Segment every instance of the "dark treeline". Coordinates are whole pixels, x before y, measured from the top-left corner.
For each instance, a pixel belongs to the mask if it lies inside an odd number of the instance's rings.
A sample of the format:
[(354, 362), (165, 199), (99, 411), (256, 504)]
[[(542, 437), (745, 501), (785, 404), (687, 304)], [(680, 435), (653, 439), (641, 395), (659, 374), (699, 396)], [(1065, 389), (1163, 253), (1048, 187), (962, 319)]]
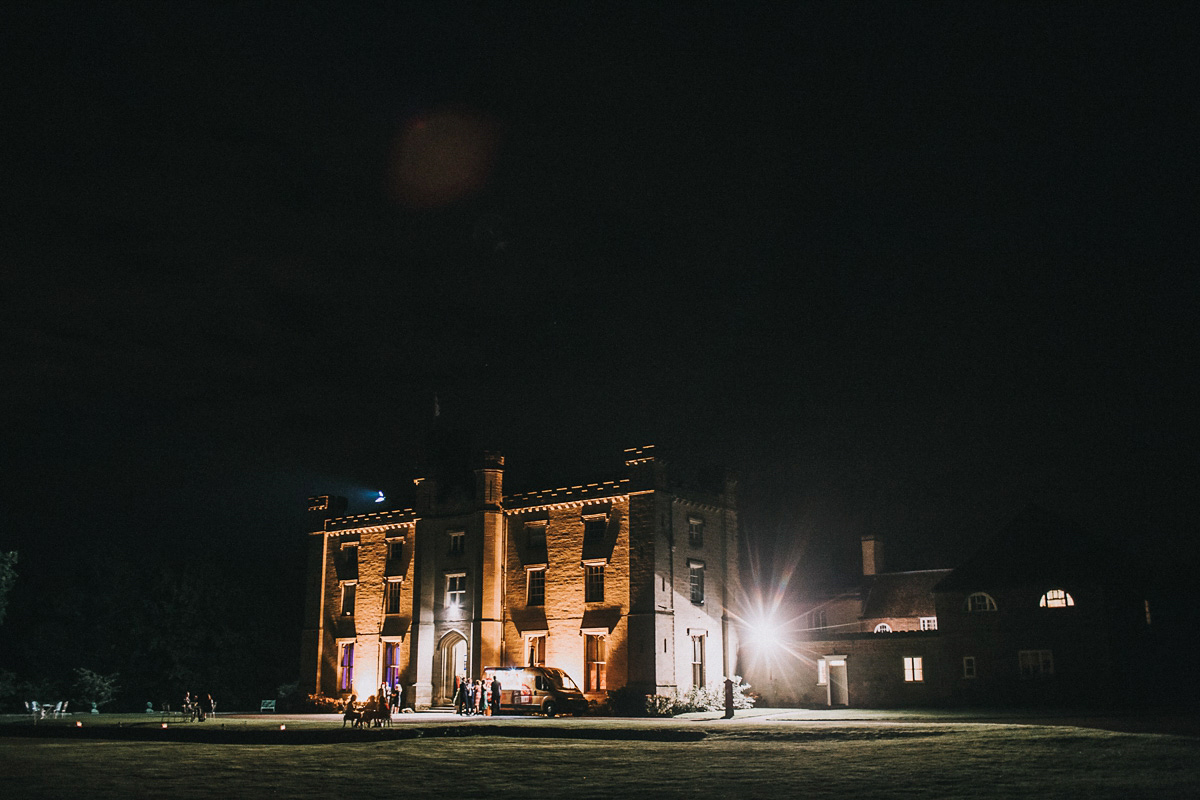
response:
[(59, 564), (46, 564), (38, 553), (20, 553), (16, 580), (9, 593), (7, 614), (0, 628), (0, 703), (19, 707), (24, 700), (74, 700), (73, 673), (80, 668), (116, 679), (116, 699), (103, 710), (140, 710), (150, 701), (157, 708), (166, 702), (177, 708), (185, 692), (212, 694), (222, 709), (256, 708), (261, 699), (274, 698), (278, 687), (297, 678), (302, 604), (301, 564), (294, 557), (265, 571), (258, 560), (241, 561), (202, 555), (130, 554), (111, 551), (58, 557)]

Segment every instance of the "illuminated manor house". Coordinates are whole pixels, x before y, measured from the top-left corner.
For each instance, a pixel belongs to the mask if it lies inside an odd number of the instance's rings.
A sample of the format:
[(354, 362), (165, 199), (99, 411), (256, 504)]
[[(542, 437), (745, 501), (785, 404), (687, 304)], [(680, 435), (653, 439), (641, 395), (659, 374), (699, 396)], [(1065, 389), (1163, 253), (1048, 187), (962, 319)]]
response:
[(735, 482), (729, 477), (707, 490), (676, 485), (650, 446), (625, 451), (626, 478), (512, 495), (503, 494), (504, 457), (488, 452), (474, 471), (474, 491), (449, 491), (432, 479), (417, 479), (414, 508), (346, 516), (344, 499), (324, 496), (309, 499), (316, 529), (311, 531), (302, 671), (304, 689), (332, 696), (371, 695), (384, 682), (401, 688), (405, 705), (416, 709), (451, 704), (456, 676), (479, 677), (484, 666), (542, 664), (564, 668), (591, 700), (603, 700), (606, 691), (628, 686), (659, 693), (719, 682), (731, 669), (737, 643), (726, 611), (738, 574)]

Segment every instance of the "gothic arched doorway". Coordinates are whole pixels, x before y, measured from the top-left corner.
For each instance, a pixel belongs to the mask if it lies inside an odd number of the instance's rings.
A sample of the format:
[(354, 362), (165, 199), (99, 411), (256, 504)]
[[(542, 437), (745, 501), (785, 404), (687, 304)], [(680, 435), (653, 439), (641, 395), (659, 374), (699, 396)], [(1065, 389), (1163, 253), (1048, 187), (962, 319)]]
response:
[(456, 676), (465, 677), (467, 673), (467, 641), (463, 635), (456, 631), (451, 631), (443, 637), (438, 651), (441, 666), (434, 698), (434, 703), (438, 705), (447, 705), (452, 703), (456, 687), (455, 682)]

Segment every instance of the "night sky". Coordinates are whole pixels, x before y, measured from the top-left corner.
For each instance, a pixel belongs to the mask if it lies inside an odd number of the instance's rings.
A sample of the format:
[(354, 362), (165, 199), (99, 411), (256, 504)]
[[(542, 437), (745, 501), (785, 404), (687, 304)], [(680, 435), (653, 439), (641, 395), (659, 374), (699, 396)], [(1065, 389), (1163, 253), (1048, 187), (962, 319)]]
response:
[(1192, 567), (1197, 553), (1196, 372), (1197, 28), (1182, 4), (636, 3), (220, 4), (175, 2), (6, 6), (0, 15), (4, 150), (0, 339), (5, 427), (0, 445), (0, 549), (20, 549), (22, 574), (53, 570), (110, 546), (147, 559), (194, 556), (268, 565), (302, 555), (305, 497), (328, 491), (348, 494), (357, 512), (376, 489), (403, 500), (434, 418), (507, 455), (511, 490), (561, 486), (620, 470), (622, 448), (653, 443), (674, 462), (723, 464), (738, 471), (743, 532), (754, 555), (778, 565), (799, 557), (802, 578), (855, 570), (859, 535), (883, 536), (892, 568), (950, 567), (1032, 501), (1121, 543), (1164, 574)]

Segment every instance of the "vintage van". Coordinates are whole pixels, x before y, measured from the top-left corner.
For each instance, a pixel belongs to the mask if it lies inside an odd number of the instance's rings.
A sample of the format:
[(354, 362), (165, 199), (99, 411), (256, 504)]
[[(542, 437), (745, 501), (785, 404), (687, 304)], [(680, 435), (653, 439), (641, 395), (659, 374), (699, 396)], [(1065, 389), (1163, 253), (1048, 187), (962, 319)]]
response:
[(582, 715), (587, 709), (587, 700), (567, 673), (557, 667), (528, 666), (524, 667), (488, 667), (484, 669), (485, 680), (489, 685), (493, 675), (498, 677), (501, 687), (501, 714), (540, 713), (550, 717), (560, 714)]

